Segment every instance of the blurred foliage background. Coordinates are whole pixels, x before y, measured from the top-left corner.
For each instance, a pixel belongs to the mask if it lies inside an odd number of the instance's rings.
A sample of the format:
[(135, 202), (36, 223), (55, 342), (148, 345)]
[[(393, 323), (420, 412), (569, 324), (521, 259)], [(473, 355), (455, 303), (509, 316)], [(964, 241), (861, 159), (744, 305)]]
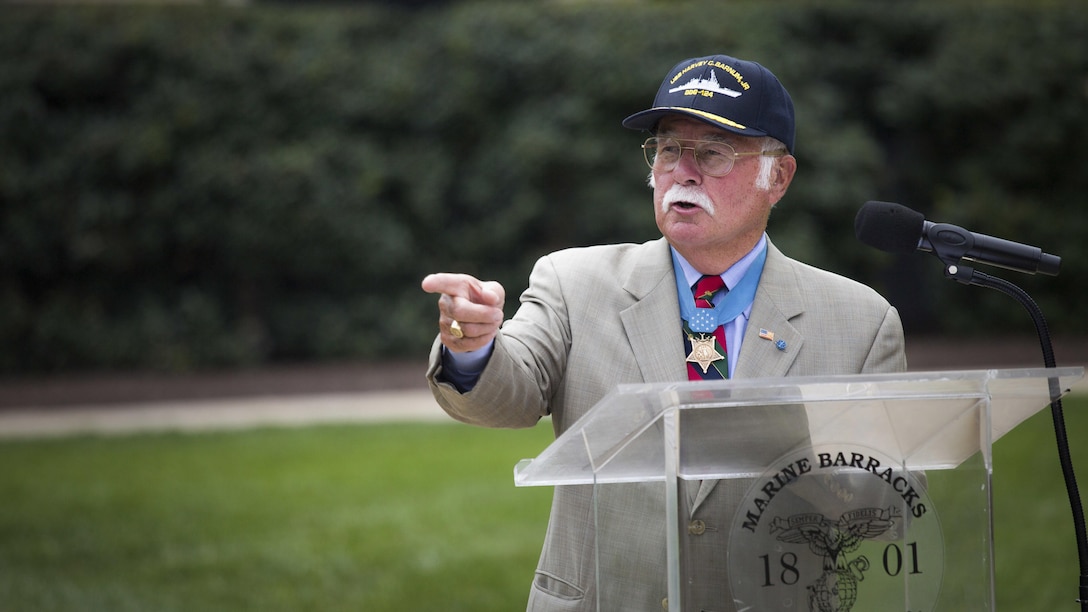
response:
[(419, 290), (419, 280), (432, 270), (462, 271), (505, 283), (511, 315), (534, 259), (557, 248), (603, 242), (642, 241), (657, 238), (639, 145), (645, 136), (620, 127), (621, 118), (648, 106), (665, 71), (682, 58), (721, 52), (765, 63), (789, 88), (798, 110), (798, 177), (771, 219), (770, 235), (787, 254), (873, 285), (901, 309), (908, 335), (1034, 333), (1020, 305), (999, 294), (950, 283), (933, 256), (892, 257), (859, 244), (853, 236), (853, 216), (866, 200), (897, 201), (938, 220), (1041, 247), (1064, 258), (1059, 278), (994, 273), (1019, 283), (1037, 299), (1057, 335), (1086, 334), (1085, 299), (1088, 171), (1088, 16), (1082, 2), (994, 3), (637, 2), (278, 3), (171, 5), (5, 5), (0, 8), (0, 362), (0, 375), (139, 368), (174, 371), (283, 363), (422, 357), (435, 333), (435, 299)]

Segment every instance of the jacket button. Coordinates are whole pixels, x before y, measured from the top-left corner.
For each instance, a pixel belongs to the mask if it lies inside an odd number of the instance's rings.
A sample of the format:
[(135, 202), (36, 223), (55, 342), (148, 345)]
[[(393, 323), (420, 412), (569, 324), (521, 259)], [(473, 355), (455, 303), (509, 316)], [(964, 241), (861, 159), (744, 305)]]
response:
[(669, 607), (668, 601), (667, 597), (662, 600), (661, 605), (662, 605), (662, 609), (667, 611)]
[(704, 534), (706, 530), (706, 525), (704, 521), (696, 519), (690, 522), (688, 526), (688, 533), (692, 535), (698, 536)]

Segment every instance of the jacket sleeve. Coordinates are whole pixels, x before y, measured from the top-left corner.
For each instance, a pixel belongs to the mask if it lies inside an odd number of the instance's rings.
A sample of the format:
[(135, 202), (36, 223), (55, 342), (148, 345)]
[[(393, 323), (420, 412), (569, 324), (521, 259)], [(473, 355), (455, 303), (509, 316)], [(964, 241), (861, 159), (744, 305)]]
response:
[(538, 261), (529, 279), (529, 288), (521, 295), (521, 304), (514, 317), (506, 321), (496, 337), (493, 351), (487, 365), (472, 390), (462, 394), (451, 384), (441, 381), (441, 343), (436, 339), (432, 347), (427, 375), (428, 383), (437, 402), (453, 419), (476, 425), (503, 428), (531, 427), (550, 412), (550, 402), (565, 370), (570, 344), (570, 328), (562, 286), (551, 257), (545, 257)]
[(893, 306), (888, 306), (883, 320), (878, 329), (864, 363), (862, 373), (889, 373), (906, 371), (907, 367), (903, 327), (897, 310)]

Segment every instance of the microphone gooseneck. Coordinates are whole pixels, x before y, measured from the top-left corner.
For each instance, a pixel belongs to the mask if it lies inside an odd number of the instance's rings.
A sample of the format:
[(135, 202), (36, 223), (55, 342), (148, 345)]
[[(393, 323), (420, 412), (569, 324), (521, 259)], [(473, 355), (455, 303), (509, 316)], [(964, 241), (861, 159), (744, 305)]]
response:
[[(933, 223), (925, 220), (924, 215), (899, 204), (869, 201), (860, 209), (855, 220), (855, 233), (860, 241), (877, 249), (896, 254), (908, 254), (918, 250), (934, 253), (945, 265), (945, 276), (960, 283), (995, 289), (1017, 300), (1032, 317), (1042, 347), (1045, 368), (1055, 368), (1056, 364), (1049, 331), (1041, 309), (1023, 289), (1005, 280), (982, 273), (962, 264), (962, 260), (975, 261), (1030, 274), (1038, 273), (1056, 276), (1060, 268), (1060, 258), (1043, 252), (1035, 247), (970, 232), (954, 225)], [(1061, 399), (1062, 394), (1057, 377), (1049, 380), (1052, 418), (1060, 463), (1071, 508), (1080, 570), (1077, 601), (1083, 612), (1088, 612), (1088, 531), (1085, 526), (1085, 516), (1073, 468)]]
[[(1051, 377), (1049, 381), (1051, 415), (1054, 428), (1059, 460), (1063, 477), (1071, 508), (1080, 573), (1078, 587), (1079, 597), (1077, 601), (1083, 611), (1088, 611), (1088, 531), (1085, 524), (1085, 516), (1072, 461), (1061, 397), (1062, 393), (1057, 378)], [(1042, 348), (1045, 368), (1056, 368), (1056, 362), (1048, 326), (1041, 310), (1028, 293), (1014, 284), (1002, 279), (978, 272), (974, 272), (971, 284), (997, 290), (1015, 299), (1027, 310), (1035, 325)]]

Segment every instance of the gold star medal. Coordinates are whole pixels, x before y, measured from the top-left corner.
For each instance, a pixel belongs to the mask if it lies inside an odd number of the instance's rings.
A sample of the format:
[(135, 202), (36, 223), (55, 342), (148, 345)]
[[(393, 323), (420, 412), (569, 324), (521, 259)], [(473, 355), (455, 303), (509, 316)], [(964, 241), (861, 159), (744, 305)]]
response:
[(701, 334), (699, 338), (689, 334), (688, 337), (692, 345), (692, 352), (686, 357), (686, 362), (695, 363), (701, 367), (704, 374), (708, 372), (710, 366), (713, 362), (726, 358), (715, 349), (715, 339), (713, 335), (708, 336)]

